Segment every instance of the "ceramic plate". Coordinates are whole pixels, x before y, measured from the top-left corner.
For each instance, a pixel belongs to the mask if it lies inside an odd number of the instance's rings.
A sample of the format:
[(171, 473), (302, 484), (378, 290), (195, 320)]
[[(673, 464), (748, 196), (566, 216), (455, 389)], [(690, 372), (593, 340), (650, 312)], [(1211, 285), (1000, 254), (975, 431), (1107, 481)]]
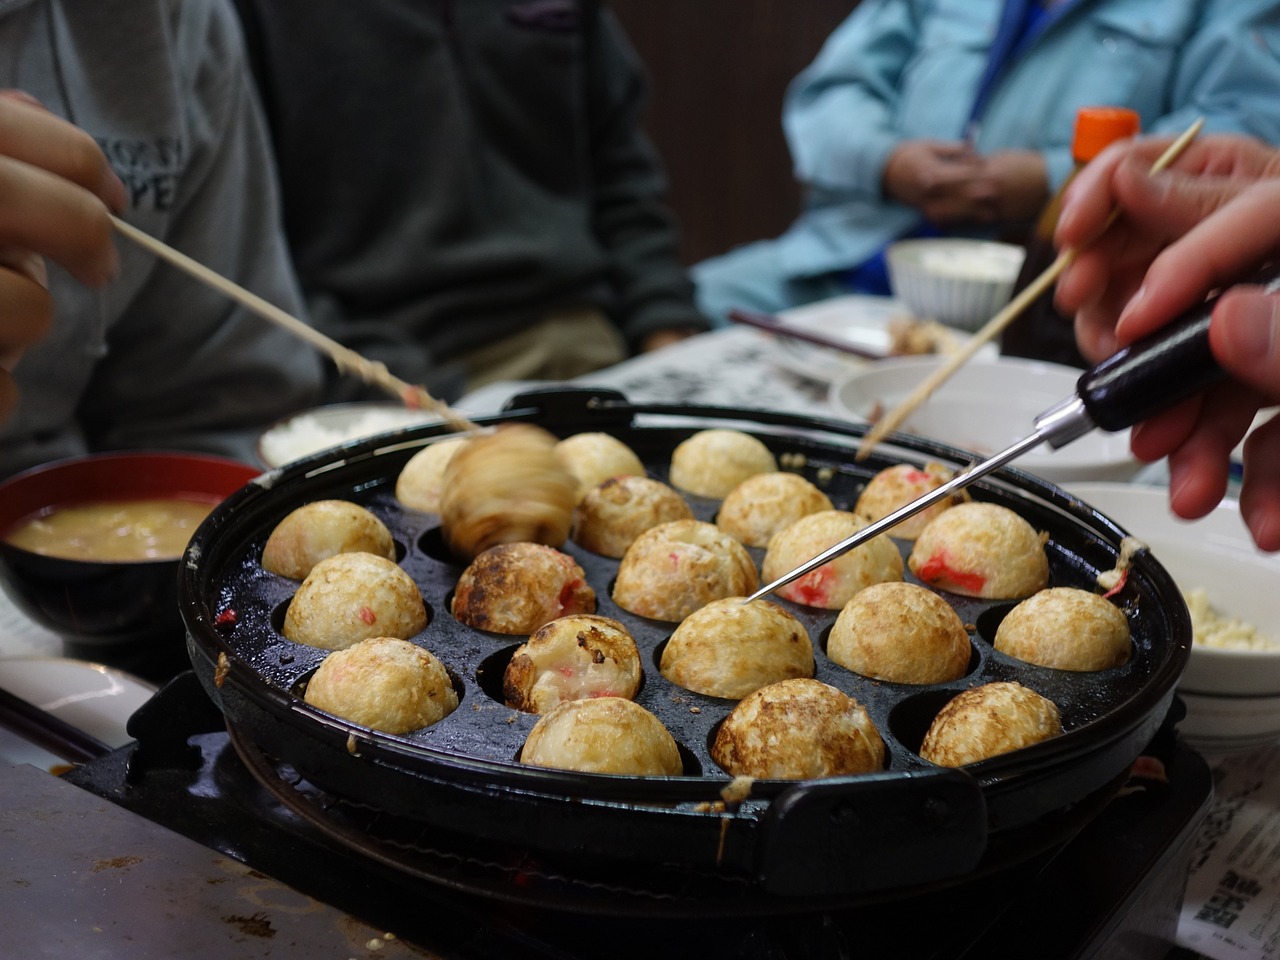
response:
[[(12, 657), (0, 659), (0, 686), (96, 738), (112, 748), (122, 746), (132, 739), (126, 731), (127, 719), (156, 692), (154, 686), (125, 672), (90, 662), (62, 658)], [(7, 731), (0, 730), (0, 758), (10, 763), (29, 763), (49, 769), (63, 761)]]
[[(849, 343), (853, 347), (888, 354), (891, 344), (888, 328), (891, 319), (911, 316), (911, 312), (902, 302), (892, 298), (863, 295), (848, 295), (780, 312), (776, 317), (785, 327), (817, 333)], [(874, 362), (803, 341), (778, 336), (775, 363), (791, 372), (828, 384)], [(998, 352), (996, 346), (987, 344), (976, 353), (977, 357), (995, 357)], [(969, 335), (955, 330), (956, 344), (963, 343)]]
[[(991, 456), (1032, 433), (1037, 416), (1074, 394), (1080, 371), (1066, 366), (1007, 357), (973, 360), (959, 369), (907, 417), (900, 430), (949, 443), (982, 456)], [(1129, 452), (1129, 431), (1113, 433), (1095, 430), (1056, 450), (1046, 445), (1025, 452), (1013, 465), (1056, 483), (1089, 480), (1129, 480), (1143, 467)], [(942, 363), (938, 358), (888, 358), (831, 384), (829, 400), (834, 411), (850, 419), (874, 420), (899, 406)]]

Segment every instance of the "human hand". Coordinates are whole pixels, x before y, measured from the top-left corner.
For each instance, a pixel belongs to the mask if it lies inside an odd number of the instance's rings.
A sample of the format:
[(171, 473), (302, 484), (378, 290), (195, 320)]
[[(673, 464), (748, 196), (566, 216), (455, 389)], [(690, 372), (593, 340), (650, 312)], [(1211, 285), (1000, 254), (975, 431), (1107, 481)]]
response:
[[(1057, 305), (1065, 312), (1076, 312), (1077, 338), (1085, 355), (1097, 360), (1159, 328), (1212, 292), (1237, 281), (1280, 252), (1280, 153), (1244, 137), (1208, 137), (1194, 144), (1170, 170), (1151, 178), (1146, 171), (1169, 141), (1142, 140), (1108, 149), (1081, 174), (1068, 192), (1057, 235), (1058, 246), (1079, 248), (1077, 259), (1058, 282)], [(1137, 426), (1131, 444), (1141, 460), (1169, 457), (1171, 507), (1188, 519), (1205, 515), (1225, 494), (1230, 453), (1249, 429), (1259, 408), (1280, 402), (1280, 297), (1249, 286), (1228, 291), (1215, 306), (1210, 327), (1210, 348), (1231, 379)], [(1280, 550), (1280, 420), (1254, 430), (1245, 446), (1245, 474), (1240, 496), (1241, 513), (1261, 549)], [(1122, 212), (1110, 228), (1099, 237), (1113, 206)]]
[(653, 331), (640, 340), (639, 347), (639, 353), (646, 353), (654, 351), (689, 338), (700, 332), (697, 328), (670, 328)]
[(981, 173), (990, 183), (995, 195), (995, 215), (998, 222), (1011, 223), (1026, 222), (1035, 219), (1048, 200), (1048, 175), (1043, 155), (1037, 151), (1025, 150), (1001, 150), (985, 156)]
[(984, 175), (984, 159), (963, 143), (925, 140), (902, 141), (894, 150), (886, 163), (881, 187), (887, 197), (917, 208), (935, 225), (962, 222), (993, 222), (997, 215), (996, 183)]
[(18, 396), (10, 372), (24, 350), (44, 336), (52, 320), (52, 304), (47, 289), (46, 256), (58, 263), (84, 284), (102, 285), (116, 273), (117, 260), (107, 208), (122, 209), (125, 202), (125, 189), (91, 136), (44, 110), (36, 101), (19, 91), (0, 91), (0, 420), (15, 408)]

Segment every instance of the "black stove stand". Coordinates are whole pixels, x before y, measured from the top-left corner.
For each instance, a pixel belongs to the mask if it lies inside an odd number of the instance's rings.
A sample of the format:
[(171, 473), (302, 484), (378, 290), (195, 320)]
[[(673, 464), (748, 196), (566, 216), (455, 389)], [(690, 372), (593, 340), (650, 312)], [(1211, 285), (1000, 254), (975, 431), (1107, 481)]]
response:
[(1165, 763), (1169, 782), (1140, 781), (1114, 799), (1070, 841), (1015, 867), (940, 891), (817, 913), (791, 912), (737, 917), (680, 915), (665, 910), (652, 917), (637, 916), (633, 904), (616, 915), (582, 911), (567, 901), (563, 910), (529, 906), (514, 888), (510, 896), (480, 896), (416, 878), (338, 844), (282, 804), (249, 772), (193, 673), (177, 677), (131, 720), (130, 731), (140, 742), (69, 771), (65, 780), (225, 855), (433, 955), (462, 960), (594, 960), (601, 957), (728, 958), (787, 960), (868, 957), (989, 960), (1022, 957), (1115, 960), (1162, 960), (1170, 955), (1196, 828), (1207, 809), (1213, 790), (1205, 761), (1178, 741), (1170, 722), (1152, 747)]

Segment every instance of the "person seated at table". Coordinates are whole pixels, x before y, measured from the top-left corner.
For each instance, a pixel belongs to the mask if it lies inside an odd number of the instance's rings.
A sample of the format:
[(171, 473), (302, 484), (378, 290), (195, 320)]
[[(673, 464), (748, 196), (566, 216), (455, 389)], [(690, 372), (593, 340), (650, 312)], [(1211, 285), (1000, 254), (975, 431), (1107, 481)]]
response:
[(8, 4), (0, 15), (0, 57), (23, 92), (0, 96), (0, 361), (0, 476), (65, 456), (110, 449), (169, 448), (222, 453), (252, 462), (254, 441), (265, 423), (315, 402), (320, 381), (319, 358), (289, 336), (132, 245), (115, 245), (108, 210), (290, 311), (301, 308), (279, 222), (270, 155), (243, 56), (235, 13), (220, 0), (185, 0), (180, 4), (115, 0)]
[[(1148, 169), (1170, 140), (1149, 137), (1111, 148), (1099, 156), (1068, 189), (1055, 240), (1060, 248), (1074, 247), (1081, 251), (1059, 282), (1055, 298), (1060, 309), (1076, 317), (1077, 338), (1084, 355), (1096, 361), (1155, 331), (1214, 291), (1243, 281), (1244, 285), (1228, 291), (1215, 305), (1210, 322), (1210, 349), (1230, 379), (1133, 428), (1133, 453), (1147, 462), (1168, 456), (1171, 507), (1177, 515), (1190, 519), (1206, 515), (1226, 494), (1231, 453), (1245, 436), (1260, 409), (1280, 404), (1280, 293), (1268, 293), (1254, 282), (1255, 272), (1266, 263), (1273, 279), (1280, 273), (1280, 151), (1250, 138), (1219, 136), (1196, 140), (1167, 172), (1149, 177)], [(1280, 551), (1280, 418), (1272, 418), (1251, 431), (1244, 445), (1244, 473), (1239, 499), (1241, 514), (1261, 550)], [(1116, 223), (1106, 228), (1113, 206), (1122, 212)]]
[(719, 323), (734, 306), (772, 312), (847, 293), (889, 293), (883, 250), (896, 239), (941, 234), (1024, 240), (1028, 226), (1072, 169), (1070, 146), (1077, 108), (1102, 104), (1133, 108), (1149, 132), (1180, 132), (1202, 115), (1209, 131), (1246, 133), (1280, 143), (1280, 3), (1273, 0), (1039, 0), (938, 0), (862, 0), (787, 91), (782, 120), (797, 177), (805, 190), (805, 209), (781, 237), (746, 245), (693, 267), (700, 308)]
[[(283, 187), (285, 227), (314, 326), (446, 400), (496, 379), (568, 379), (710, 327), (694, 306), (691, 281), (677, 257), (677, 231), (663, 198), (665, 183), (655, 153), (639, 127), (646, 86), (641, 66), (612, 14), (600, 2), (479, 0), (425, 4), (411, 0), (237, 0), (274, 139)], [(359, 385), (330, 378), (329, 399), (354, 399)]]

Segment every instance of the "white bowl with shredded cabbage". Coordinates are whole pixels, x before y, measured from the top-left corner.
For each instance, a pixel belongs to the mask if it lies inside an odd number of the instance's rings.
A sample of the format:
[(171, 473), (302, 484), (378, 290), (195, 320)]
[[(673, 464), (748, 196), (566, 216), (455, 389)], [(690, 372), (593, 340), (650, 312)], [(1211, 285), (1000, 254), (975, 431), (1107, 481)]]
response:
[(1179, 585), (1191, 615), (1194, 637), (1190, 660), (1177, 689), (1188, 710), (1179, 728), (1184, 738), (1203, 753), (1215, 755), (1260, 747), (1280, 740), (1280, 554), (1263, 554), (1252, 542), (1234, 500), (1225, 501), (1203, 519), (1183, 522), (1169, 511), (1167, 488), (1132, 484), (1080, 483), (1068, 485), (1068, 490), (1142, 540)]
[(395, 403), (357, 402), (323, 406), (291, 416), (276, 423), (261, 435), (257, 444), (257, 454), (264, 467), (273, 468), (351, 441), (426, 423), (438, 422), (441, 417), (428, 411), (411, 409)]

